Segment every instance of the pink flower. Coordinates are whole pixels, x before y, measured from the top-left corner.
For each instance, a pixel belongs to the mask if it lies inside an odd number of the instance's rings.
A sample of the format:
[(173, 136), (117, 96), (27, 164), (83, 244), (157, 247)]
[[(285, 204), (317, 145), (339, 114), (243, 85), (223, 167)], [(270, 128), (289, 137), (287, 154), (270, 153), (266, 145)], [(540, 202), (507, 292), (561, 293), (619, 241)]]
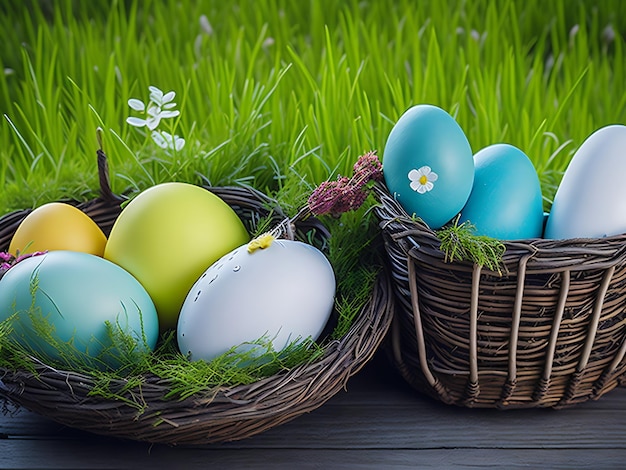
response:
[(15, 264), (16, 264), (26, 259), (34, 256), (38, 256), (47, 253), (47, 251), (37, 251), (32, 253), (28, 253), (21, 255), (18, 254), (18, 256), (15, 260)]
[(7, 271), (18, 263), (28, 258), (35, 256), (41, 255), (47, 253), (47, 251), (35, 251), (37, 252), (23, 254), (16, 257), (10, 253), (6, 252), (0, 252), (0, 261), (3, 261), (0, 264), (0, 279)]
[(354, 170), (355, 180), (364, 184), (370, 181), (380, 181), (383, 177), (382, 165), (377, 156), (375, 151), (370, 151), (360, 157), (355, 164), (353, 168)]
[(313, 214), (317, 215), (330, 214), (328, 213), (337, 214), (339, 207), (344, 205), (347, 178), (343, 177), (335, 181), (325, 181), (318, 186), (309, 197), (308, 202), (309, 209)]
[(308, 199), (309, 210), (315, 215), (329, 214), (333, 216), (338, 216), (346, 212), (358, 209), (363, 203), (367, 196), (368, 182), (382, 179), (382, 167), (375, 152), (369, 152), (359, 158), (353, 168), (355, 174), (350, 178), (340, 176), (336, 181), (325, 181), (316, 188)]

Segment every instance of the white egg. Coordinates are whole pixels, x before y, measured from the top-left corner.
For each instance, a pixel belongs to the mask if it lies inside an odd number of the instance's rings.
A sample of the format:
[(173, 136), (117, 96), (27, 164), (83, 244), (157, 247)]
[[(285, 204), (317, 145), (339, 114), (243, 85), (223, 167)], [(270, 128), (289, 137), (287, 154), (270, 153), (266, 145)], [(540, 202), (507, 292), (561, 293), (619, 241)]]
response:
[(597, 130), (586, 139), (574, 155), (565, 172), (554, 199), (547, 221), (544, 237), (549, 239), (598, 238), (626, 233), (626, 187), (624, 183), (626, 176), (626, 125), (610, 125)]
[(209, 361), (236, 346), (238, 350), (249, 350), (258, 347), (251, 344), (264, 338), (270, 340), (275, 351), (280, 351), (290, 344), (307, 338), (318, 339), (326, 324), (333, 309), (336, 283), (332, 266), (322, 252), (310, 245), (297, 241), (276, 239), (267, 247), (249, 252), (246, 245), (237, 248), (220, 259), (207, 269), (190, 290), (183, 304), (178, 321), (177, 335), (179, 350), (193, 360), (203, 359)]

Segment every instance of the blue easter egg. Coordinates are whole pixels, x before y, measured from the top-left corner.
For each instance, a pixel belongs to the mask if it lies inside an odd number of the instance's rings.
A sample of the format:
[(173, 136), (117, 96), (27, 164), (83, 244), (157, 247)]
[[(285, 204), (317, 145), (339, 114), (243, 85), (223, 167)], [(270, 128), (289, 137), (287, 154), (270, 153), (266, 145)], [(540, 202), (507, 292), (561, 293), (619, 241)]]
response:
[(454, 118), (441, 108), (431, 105), (422, 104), (411, 107), (400, 118), (390, 132), (383, 154), (383, 173), (387, 188), (409, 215), (414, 215), (422, 219), (432, 229), (438, 229), (452, 219), (464, 206), (469, 196), (474, 180), (474, 163), (471, 147), (463, 131)]
[(541, 188), (539, 178), (531, 161), (520, 149), (508, 144), (495, 144), (482, 149), (474, 155), (475, 169), (474, 185), (468, 200), (460, 215), (460, 222), (468, 221), (475, 226), (475, 233), (503, 240), (527, 239), (541, 237), (544, 223), (544, 215)]
[[(0, 321), (10, 318), (12, 328), (11, 334), (16, 341), (31, 349), (42, 359), (63, 360), (62, 353), (50, 343), (56, 342), (70, 344), (88, 361), (97, 366), (115, 367), (123, 353), (113, 346), (112, 333), (120, 331), (133, 337), (137, 343), (137, 350), (150, 351), (155, 347), (158, 337), (158, 319), (154, 304), (142, 285), (125, 270), (111, 262), (91, 254), (69, 251), (52, 251), (45, 254), (31, 257), (18, 263), (7, 271), (0, 281)], [(107, 328), (107, 321), (114, 329)], [(42, 335), (42, 327), (47, 333)]]

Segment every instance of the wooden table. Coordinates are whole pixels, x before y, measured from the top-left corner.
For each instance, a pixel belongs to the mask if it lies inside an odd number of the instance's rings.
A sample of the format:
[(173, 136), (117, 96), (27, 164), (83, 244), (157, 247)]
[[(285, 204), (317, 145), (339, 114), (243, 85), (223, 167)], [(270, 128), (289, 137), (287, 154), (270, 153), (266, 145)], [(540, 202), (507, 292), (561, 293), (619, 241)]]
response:
[(626, 388), (619, 388), (594, 401), (567, 410), (474, 410), (446, 406), (422, 396), (408, 387), (389, 367), (384, 357), (378, 356), (348, 383), (347, 390), (338, 394), (322, 407), (309, 414), (259, 435), (239, 442), (193, 448), (161, 446), (102, 437), (67, 428), (25, 410), (0, 416), (0, 468), (111, 469), (126, 468), (297, 469), (313, 468), (326, 469), (467, 468), (626, 468)]

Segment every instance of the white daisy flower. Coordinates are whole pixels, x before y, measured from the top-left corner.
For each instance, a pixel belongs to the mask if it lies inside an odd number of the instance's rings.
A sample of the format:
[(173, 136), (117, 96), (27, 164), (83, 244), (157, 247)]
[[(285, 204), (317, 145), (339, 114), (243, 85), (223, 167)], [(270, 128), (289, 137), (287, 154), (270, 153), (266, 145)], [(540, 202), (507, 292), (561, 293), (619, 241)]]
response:
[(413, 169), (408, 173), (408, 177), (410, 181), (410, 185), (411, 189), (419, 193), (419, 194), (423, 194), (433, 189), (435, 180), (436, 182), (438, 178), (437, 173), (433, 172), (429, 166), (423, 166), (418, 169)]

